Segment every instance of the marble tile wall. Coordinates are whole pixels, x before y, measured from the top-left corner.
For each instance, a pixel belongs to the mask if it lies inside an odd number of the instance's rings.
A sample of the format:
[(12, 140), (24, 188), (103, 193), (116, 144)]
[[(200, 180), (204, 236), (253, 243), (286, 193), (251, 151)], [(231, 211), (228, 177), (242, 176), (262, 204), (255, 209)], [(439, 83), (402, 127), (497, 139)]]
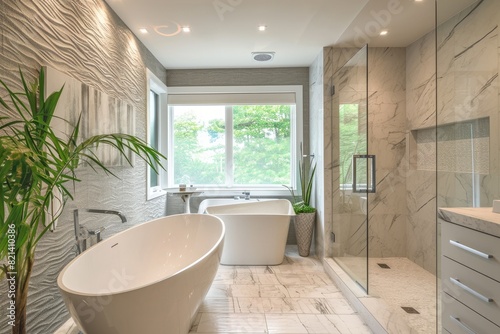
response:
[[(409, 167), (407, 174), (407, 205), (408, 209), (407, 230), (407, 253), (408, 258), (435, 274), (436, 268), (436, 230), (435, 211), (436, 205), (440, 207), (491, 206), (492, 200), (500, 197), (499, 176), (499, 107), (498, 70), (500, 66), (498, 26), (500, 22), (500, 2), (493, 0), (481, 0), (437, 27), (437, 33), (431, 32), (407, 47), (407, 156)], [(455, 137), (462, 132), (460, 128), (468, 124), (478, 124), (476, 135)], [(438, 141), (432, 138), (433, 126), (438, 125)], [(434, 58), (437, 35), (437, 66)], [(434, 93), (437, 88), (437, 105)], [(434, 171), (437, 167), (437, 179)], [(438, 189), (437, 197), (434, 189)]]
[(406, 189), (406, 134), (405, 130), (406, 112), (406, 52), (405, 48), (368, 48), (368, 154), (374, 154), (377, 158), (377, 190), (375, 194), (369, 194), (368, 198), (369, 226), (369, 251), (370, 257), (406, 257), (406, 235), (405, 231), (406, 217), (405, 193)]
[[(464, 169), (452, 171), (440, 169), (438, 176), (438, 206), (443, 207), (470, 206), (492, 206), (492, 200), (500, 198), (499, 135), (499, 87), (498, 76), (500, 65), (500, 44), (498, 30), (500, 22), (500, 2), (493, 0), (481, 0), (438, 27), (438, 58), (438, 79), (437, 83), (438, 95), (438, 124), (439, 128), (447, 124), (482, 118), (489, 118), (489, 157), (479, 149), (487, 150), (485, 140), (476, 143), (475, 152), (468, 154), (474, 156), (476, 166), (490, 164), (476, 173)], [(449, 158), (441, 153), (449, 149), (450, 143), (438, 141), (438, 166), (443, 165), (441, 161)], [(461, 142), (457, 141), (454, 150), (459, 150)]]
[(316, 135), (309, 137), (309, 151), (315, 155), (315, 161), (320, 168), (317, 168), (315, 178), (313, 204), (317, 211), (316, 218), (316, 224), (313, 243), (316, 254), (319, 258), (325, 257), (325, 251), (324, 247), (328, 236), (325, 232), (325, 191), (323, 191), (325, 187), (325, 169), (320, 166), (325, 166), (324, 143), (324, 129), (323, 125), (325, 121), (323, 97), (324, 77), (324, 56), (321, 52), (309, 68), (309, 99), (310, 103), (309, 110), (309, 133)]
[(436, 95), (435, 32), (430, 32), (406, 48), (406, 97), (407, 103), (405, 128), (407, 140), (406, 151), (406, 194), (405, 199), (407, 210), (407, 217), (405, 227), (407, 238), (406, 249), (407, 257), (431, 273), (436, 273), (436, 182), (436, 137), (435, 133), (436, 115)]

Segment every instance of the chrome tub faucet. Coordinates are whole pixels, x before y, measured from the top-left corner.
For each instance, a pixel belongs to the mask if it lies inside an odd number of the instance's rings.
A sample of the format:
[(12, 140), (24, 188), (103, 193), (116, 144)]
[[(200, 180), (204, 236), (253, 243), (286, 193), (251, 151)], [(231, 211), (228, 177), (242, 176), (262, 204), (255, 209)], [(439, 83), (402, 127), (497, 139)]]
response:
[[(93, 209), (76, 209), (73, 211), (74, 221), (74, 228), (78, 255), (84, 251), (91, 246), (92, 246), (90, 237), (95, 236), (96, 238), (96, 244), (102, 240), (102, 233), (106, 228), (102, 226), (96, 229), (91, 230), (87, 228), (79, 223), (79, 212), (83, 212), (101, 214), (109, 214), (118, 216), (120, 218), (122, 223), (128, 222), (126, 218), (120, 211), (111, 210)], [(90, 242), (87, 245), (87, 239)]]

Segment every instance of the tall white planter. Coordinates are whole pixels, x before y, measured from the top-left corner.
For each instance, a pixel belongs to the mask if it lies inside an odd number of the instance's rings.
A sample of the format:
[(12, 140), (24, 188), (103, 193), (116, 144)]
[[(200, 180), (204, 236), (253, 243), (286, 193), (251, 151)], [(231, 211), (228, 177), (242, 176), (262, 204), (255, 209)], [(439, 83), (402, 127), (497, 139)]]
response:
[(316, 212), (310, 213), (300, 213), (295, 216), (294, 224), (295, 228), (297, 242), (299, 255), (305, 257), (309, 256), (312, 239), (313, 232), (315, 224), (315, 220)]

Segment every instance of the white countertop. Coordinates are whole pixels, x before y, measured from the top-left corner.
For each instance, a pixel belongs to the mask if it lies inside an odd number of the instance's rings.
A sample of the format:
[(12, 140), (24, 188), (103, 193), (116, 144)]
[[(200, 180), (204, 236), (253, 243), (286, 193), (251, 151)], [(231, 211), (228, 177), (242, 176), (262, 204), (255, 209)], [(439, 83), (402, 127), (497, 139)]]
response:
[(461, 208), (439, 208), (439, 217), (444, 220), (450, 222), (486, 233), (500, 237), (500, 214), (493, 212), (491, 207), (483, 207), (479, 208), (467, 207)]

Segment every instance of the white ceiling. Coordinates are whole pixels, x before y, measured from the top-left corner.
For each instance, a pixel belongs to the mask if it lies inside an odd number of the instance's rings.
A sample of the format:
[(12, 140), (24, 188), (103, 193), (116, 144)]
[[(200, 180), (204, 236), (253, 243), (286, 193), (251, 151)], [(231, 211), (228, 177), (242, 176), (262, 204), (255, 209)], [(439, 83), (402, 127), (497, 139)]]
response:
[[(105, 0), (144, 44), (167, 69), (192, 68), (238, 68), (261, 67), (288, 67), (309, 66), (325, 45), (355, 45), (367, 40), (371, 46), (406, 46), (434, 28), (434, 0), (419, 2), (412, 0), (139, 0)], [(449, 17), (476, 0), (440, 0), (443, 4), (440, 8), (444, 17)], [(250, 53), (258, 51), (276, 51), (274, 59), (268, 62), (255, 62)], [(386, 28), (390, 32), (384, 37), (378, 36), (378, 31)], [(184, 26), (190, 26), (191, 32), (186, 34), (179, 29)], [(267, 26), (266, 32), (259, 32), (257, 27), (262, 24)], [(147, 28), (148, 34), (141, 34), (139, 28)]]

